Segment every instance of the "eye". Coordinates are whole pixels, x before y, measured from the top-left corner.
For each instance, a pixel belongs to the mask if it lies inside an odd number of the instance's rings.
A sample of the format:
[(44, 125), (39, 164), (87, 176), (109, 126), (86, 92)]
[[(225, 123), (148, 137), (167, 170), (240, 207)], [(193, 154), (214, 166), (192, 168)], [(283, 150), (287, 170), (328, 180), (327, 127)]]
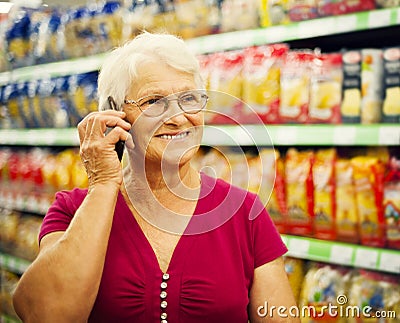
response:
[(163, 97), (159, 96), (156, 96), (152, 97), (144, 98), (143, 101), (142, 99), (139, 105), (140, 107), (144, 107), (145, 108), (156, 103), (160, 101)]
[(194, 94), (190, 93), (192, 94), (186, 94), (180, 97), (180, 100), (182, 104), (192, 104), (197, 103), (199, 102), (199, 98)]

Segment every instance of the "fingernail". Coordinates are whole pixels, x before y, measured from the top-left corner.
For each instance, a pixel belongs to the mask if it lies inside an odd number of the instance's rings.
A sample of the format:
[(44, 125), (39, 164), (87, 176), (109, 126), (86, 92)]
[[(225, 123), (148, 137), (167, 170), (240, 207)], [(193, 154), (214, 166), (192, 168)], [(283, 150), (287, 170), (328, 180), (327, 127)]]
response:
[(133, 141), (132, 137), (129, 133), (125, 142), (125, 144), (128, 149), (132, 149), (136, 146), (135, 145)]

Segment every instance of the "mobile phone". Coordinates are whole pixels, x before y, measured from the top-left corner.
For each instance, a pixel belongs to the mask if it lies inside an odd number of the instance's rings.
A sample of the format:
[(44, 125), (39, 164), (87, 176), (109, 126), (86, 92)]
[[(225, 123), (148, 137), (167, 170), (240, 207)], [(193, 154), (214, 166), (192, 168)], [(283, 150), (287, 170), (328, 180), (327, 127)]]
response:
[[(123, 153), (124, 149), (125, 142), (121, 140), (119, 140), (115, 145), (115, 150), (120, 161), (122, 160)], [(112, 96), (108, 96), (107, 101), (108, 99), (109, 107), (112, 110), (117, 110), (115, 101), (114, 100)], [(107, 131), (106, 130), (106, 134), (113, 129), (109, 127)]]

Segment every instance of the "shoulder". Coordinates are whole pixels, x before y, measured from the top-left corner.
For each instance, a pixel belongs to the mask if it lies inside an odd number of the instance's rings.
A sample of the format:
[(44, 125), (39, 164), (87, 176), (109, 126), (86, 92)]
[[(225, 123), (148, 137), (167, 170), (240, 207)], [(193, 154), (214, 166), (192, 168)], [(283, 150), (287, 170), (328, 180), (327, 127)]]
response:
[(206, 200), (209, 210), (216, 208), (224, 212), (229, 212), (232, 216), (238, 213), (245, 214), (249, 220), (255, 219), (260, 213), (265, 212), (265, 208), (257, 194), (251, 192), (231, 184), (219, 178), (214, 178), (202, 173), (201, 175), (202, 181), (202, 189), (200, 198)]
[(60, 208), (60, 207), (65, 211), (71, 211), (74, 213), (79, 207), (81, 205), (87, 194), (88, 190), (86, 189), (74, 188), (76, 189), (69, 190), (65, 190), (57, 192), (55, 196), (55, 200), (49, 210), (50, 212), (52, 208)]

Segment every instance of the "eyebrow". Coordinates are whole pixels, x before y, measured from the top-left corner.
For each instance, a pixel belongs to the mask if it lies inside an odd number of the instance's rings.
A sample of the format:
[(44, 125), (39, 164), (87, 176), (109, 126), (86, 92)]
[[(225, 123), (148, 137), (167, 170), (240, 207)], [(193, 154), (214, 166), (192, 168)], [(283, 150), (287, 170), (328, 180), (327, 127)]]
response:
[(163, 89), (159, 88), (152, 88), (146, 89), (143, 93), (138, 99), (144, 98), (153, 95), (158, 95), (167, 96), (186, 91), (194, 89), (190, 86), (186, 86), (181, 88), (177, 91), (172, 92), (174, 93), (169, 93)]

